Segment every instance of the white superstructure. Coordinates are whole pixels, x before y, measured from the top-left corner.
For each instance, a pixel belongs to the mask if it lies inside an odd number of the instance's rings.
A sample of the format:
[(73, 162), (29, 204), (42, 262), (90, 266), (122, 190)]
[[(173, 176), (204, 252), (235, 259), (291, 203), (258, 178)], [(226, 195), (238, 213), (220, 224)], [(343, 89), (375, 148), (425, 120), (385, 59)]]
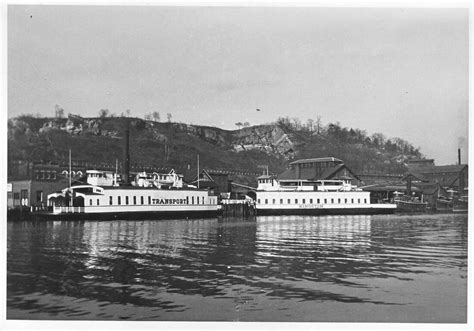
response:
[(201, 190), (191, 187), (184, 187), (181, 175), (176, 174), (173, 170), (167, 174), (154, 173), (150, 174), (142, 173), (137, 174), (134, 181), (129, 186), (119, 185), (115, 173), (91, 170), (86, 172), (87, 176), (87, 183), (70, 187), (49, 195), (48, 202), (52, 209), (52, 213), (57, 215), (68, 214), (97, 215), (113, 215), (118, 216), (126, 214), (132, 215), (137, 214), (161, 214), (165, 215), (180, 214), (188, 216), (217, 213), (218, 207), (217, 196), (212, 195), (206, 190)]
[(350, 182), (342, 180), (292, 180), (278, 181), (275, 176), (264, 175), (258, 178), (258, 185), (256, 193), (256, 209), (258, 214), (320, 214), (339, 214), (391, 212), (397, 207), (393, 204), (371, 204), (370, 199), (370, 192), (364, 191), (350, 184)]

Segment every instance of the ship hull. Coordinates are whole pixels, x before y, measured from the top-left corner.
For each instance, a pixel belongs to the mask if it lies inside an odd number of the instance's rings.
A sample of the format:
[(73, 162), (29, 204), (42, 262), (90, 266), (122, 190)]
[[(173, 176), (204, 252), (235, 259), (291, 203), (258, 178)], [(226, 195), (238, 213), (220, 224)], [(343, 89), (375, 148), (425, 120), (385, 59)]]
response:
[(323, 215), (363, 215), (386, 214), (391, 214), (395, 212), (395, 208), (378, 207), (369, 207), (365, 208), (336, 208), (326, 209), (322, 208), (308, 209), (257, 209), (256, 214), (260, 216), (273, 215), (312, 215), (316, 216)]
[(218, 210), (198, 210), (192, 211), (186, 210), (188, 211), (159, 211), (123, 212), (89, 213), (61, 213), (59, 214), (55, 213), (41, 212), (33, 213), (33, 219), (40, 220), (44, 220), (67, 221), (72, 220), (77, 221), (96, 220), (149, 220), (172, 219), (185, 219), (208, 218), (216, 217), (220, 214)]
[(393, 213), (396, 209), (396, 204), (378, 204), (370, 203), (370, 192), (364, 191), (334, 191), (330, 192), (310, 191), (257, 191), (256, 210), (256, 215), (358, 215), (381, 214), (388, 214)]

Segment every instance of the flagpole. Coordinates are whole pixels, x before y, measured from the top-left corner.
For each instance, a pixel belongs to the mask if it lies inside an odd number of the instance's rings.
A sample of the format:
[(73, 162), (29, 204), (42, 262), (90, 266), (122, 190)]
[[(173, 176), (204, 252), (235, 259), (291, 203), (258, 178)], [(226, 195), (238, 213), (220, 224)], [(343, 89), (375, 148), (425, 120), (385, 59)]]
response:
[(198, 189), (200, 187), (199, 184), (199, 153), (197, 156), (197, 185)]
[(69, 149), (69, 182), (70, 200), (70, 207), (72, 207), (72, 192), (71, 185), (72, 187), (72, 182), (71, 175), (72, 177), (71, 160), (71, 149)]

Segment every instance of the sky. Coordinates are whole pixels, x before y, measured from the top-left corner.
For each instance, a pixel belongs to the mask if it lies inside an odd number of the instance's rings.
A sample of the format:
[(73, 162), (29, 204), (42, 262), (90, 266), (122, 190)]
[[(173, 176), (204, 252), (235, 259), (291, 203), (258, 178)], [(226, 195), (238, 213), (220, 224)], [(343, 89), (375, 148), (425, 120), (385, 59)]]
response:
[(438, 165), (457, 163), (457, 148), (462, 148), (463, 163), (467, 163), (469, 86), (469, 10), (461, 8), (383, 8), (251, 7), (79, 6), (9, 5), (8, 10), (8, 40), (7, 45), (8, 67), (8, 118), (24, 114), (54, 115), (55, 105), (59, 105), (68, 113), (96, 117), (102, 108), (119, 115), (129, 109), (131, 116), (142, 117), (157, 110), (165, 122), (169, 112), (173, 121), (235, 129), (237, 122), (248, 122), (252, 125), (274, 122), (280, 117), (298, 118), (303, 122), (320, 117), (323, 124), (339, 122), (341, 126), (363, 129), (369, 134), (378, 133), (407, 140)]

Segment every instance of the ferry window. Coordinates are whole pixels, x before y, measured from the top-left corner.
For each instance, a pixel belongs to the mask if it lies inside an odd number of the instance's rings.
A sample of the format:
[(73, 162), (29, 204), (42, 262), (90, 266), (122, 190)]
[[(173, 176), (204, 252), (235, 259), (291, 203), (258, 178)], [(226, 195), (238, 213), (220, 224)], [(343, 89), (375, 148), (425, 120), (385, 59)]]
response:
[(338, 203), (340, 204), (341, 203), (341, 199), (339, 197), (338, 199)]
[(272, 203), (275, 204), (275, 199), (274, 200), (273, 198)]
[(91, 207), (92, 205), (92, 199), (90, 199), (89, 204)]
[(189, 204), (189, 198), (187, 195), (186, 200), (186, 204)]
[(326, 204), (327, 203), (327, 199), (324, 199), (324, 203)]
[(194, 204), (194, 197), (191, 197), (191, 204)]
[(310, 202), (311, 205), (313, 203), (313, 199), (311, 197)]
[(334, 199), (332, 197), (331, 199), (331, 204), (333, 204), (334, 203)]
[(295, 204), (297, 204), (298, 203), (298, 199), (295, 199)]
[(260, 204), (261, 202), (261, 200), (259, 199), (257, 199), (257, 203)]
[(305, 204), (305, 199), (304, 200), (303, 198), (302, 203)]
[(280, 204), (283, 204), (283, 199), (280, 199)]
[(151, 204), (151, 196), (148, 196), (148, 204)]
[(360, 203), (360, 199), (358, 199), (358, 203)]
[(144, 198), (142, 195), (140, 201), (141, 199), (141, 205), (145, 204), (144, 203)]
[(120, 196), (116, 197), (118, 198), (118, 205), (121, 205), (121, 197)]
[(97, 205), (101, 204), (99, 203), (99, 199), (97, 199)]
[(113, 203), (113, 199), (111, 195), (109, 198), (109, 204), (112, 205)]
[(133, 196), (133, 204), (136, 205), (136, 196)]
[(265, 204), (268, 204), (268, 199), (265, 199)]
[(292, 203), (291, 202), (289, 198), (288, 200), (288, 204)]
[(344, 201), (344, 203), (347, 203), (347, 198), (345, 198)]
[(367, 203), (367, 199), (365, 197), (364, 199), (364, 203)]
[(352, 197), (351, 202), (352, 203), (354, 203), (354, 199)]
[(129, 203), (129, 197), (127, 196), (126, 195), (125, 200), (126, 205), (130, 204)]

